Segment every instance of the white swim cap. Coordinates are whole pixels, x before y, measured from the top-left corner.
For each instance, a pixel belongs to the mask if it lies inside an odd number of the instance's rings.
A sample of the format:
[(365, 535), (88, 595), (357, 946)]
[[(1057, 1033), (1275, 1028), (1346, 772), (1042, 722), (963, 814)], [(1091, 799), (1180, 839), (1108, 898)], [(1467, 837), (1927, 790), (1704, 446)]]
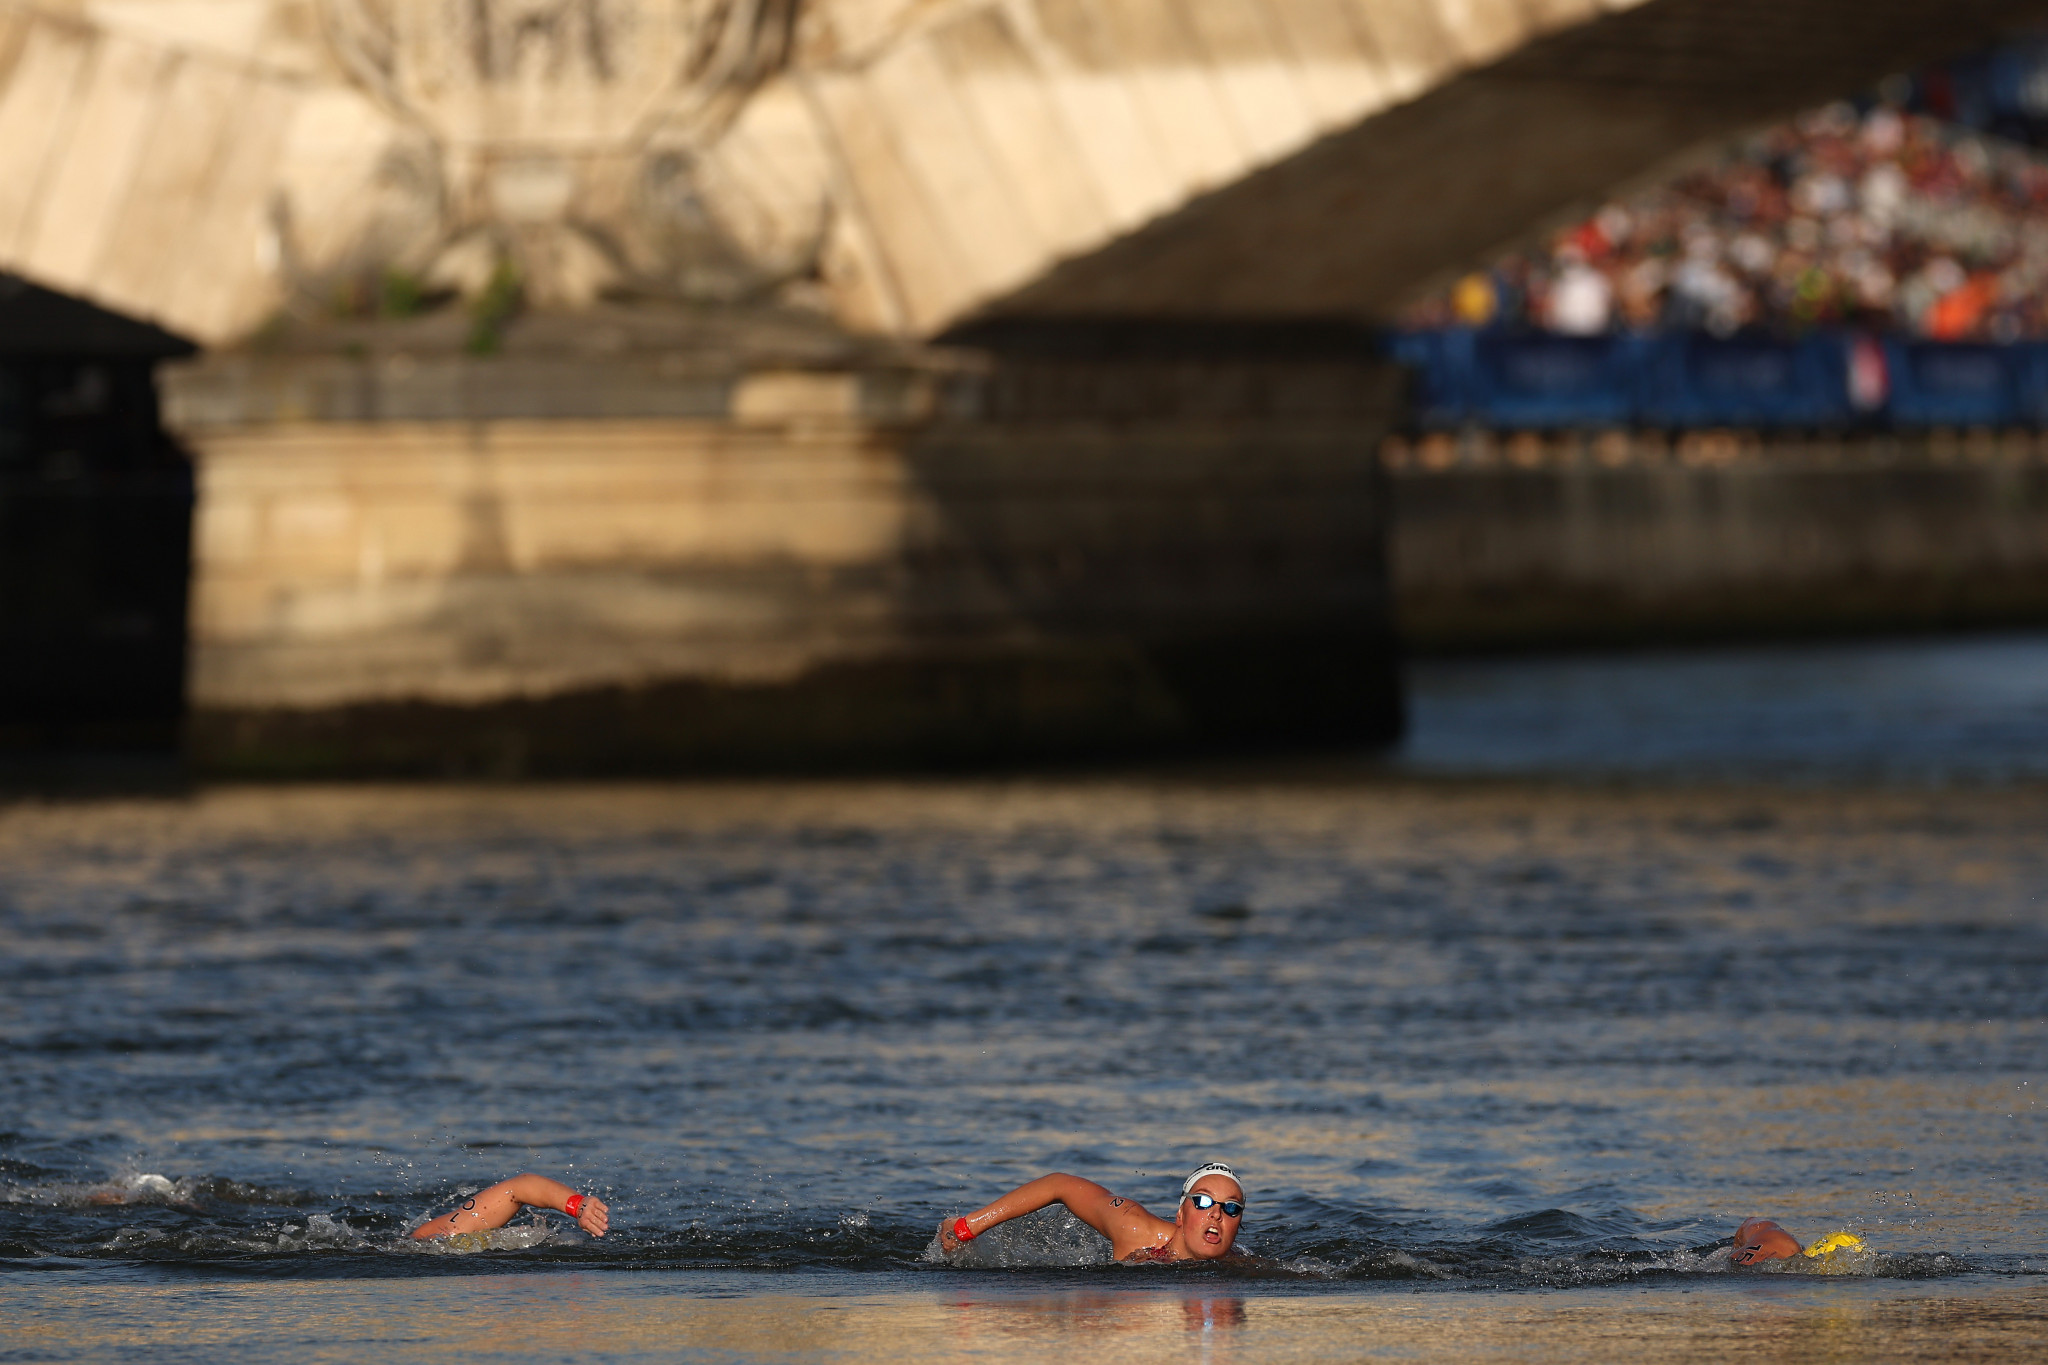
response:
[(1185, 1199), (1198, 1181), (1210, 1175), (1221, 1175), (1227, 1177), (1238, 1186), (1242, 1195), (1245, 1186), (1234, 1170), (1226, 1164), (1219, 1162), (1210, 1162), (1198, 1167), (1187, 1176), (1182, 1185), (1181, 1197)]

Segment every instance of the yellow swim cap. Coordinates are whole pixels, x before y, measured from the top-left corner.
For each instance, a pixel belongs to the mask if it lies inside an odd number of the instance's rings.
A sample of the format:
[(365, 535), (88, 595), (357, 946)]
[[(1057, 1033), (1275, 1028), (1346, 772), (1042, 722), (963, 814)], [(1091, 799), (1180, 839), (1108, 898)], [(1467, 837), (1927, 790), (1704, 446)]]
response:
[(1860, 1250), (1864, 1248), (1861, 1239), (1851, 1233), (1837, 1232), (1815, 1242), (1804, 1249), (1803, 1255), (1810, 1258), (1820, 1258), (1838, 1250)]

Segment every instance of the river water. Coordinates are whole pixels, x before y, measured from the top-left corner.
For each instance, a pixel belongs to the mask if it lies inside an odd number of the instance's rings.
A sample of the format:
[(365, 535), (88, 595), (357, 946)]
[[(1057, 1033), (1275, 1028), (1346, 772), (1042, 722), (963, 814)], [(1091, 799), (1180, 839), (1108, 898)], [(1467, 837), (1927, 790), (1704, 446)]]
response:
[[(2029, 776), (2048, 736), (2007, 641), (1932, 645), (1907, 658), (1956, 698), (1955, 669), (1988, 670), (1972, 704), (1999, 740), (1884, 779), (1881, 726), (1803, 753), (1795, 782), (1774, 782), (1768, 745), (1740, 773), (1672, 758), (1604, 770), (1584, 757), (1653, 743), (1713, 659), (1670, 659), (1661, 689), (1640, 659), (1481, 666), (1421, 680), (1415, 743), (1399, 763), (1008, 780), (498, 787), (226, 788), (173, 800), (28, 801), (0, 807), (0, 1360), (365, 1359), (955, 1360), (1116, 1351), (1125, 1357), (1623, 1359), (1744, 1349), (1772, 1357), (2001, 1359), (2048, 1336), (2048, 790)], [(1249, 1190), (1244, 1264), (1203, 1268), (1102, 1266), (1090, 1236), (1048, 1215), (977, 1243), (972, 1265), (931, 1260), (933, 1226), (1044, 1170), (1070, 1169), (1168, 1211), (1182, 1170), (1214, 1157), (1239, 1165)], [(531, 1168), (609, 1199), (615, 1233), (600, 1242), (537, 1220), (470, 1252), (409, 1243), (406, 1228), (486, 1181)], [(1603, 669), (1632, 682), (1638, 738), (1604, 716), (1605, 739), (1488, 750), (1457, 739), (1542, 691), (1584, 691)], [(1867, 1254), (1734, 1272), (1721, 1251), (1736, 1221), (1764, 1212), (1806, 1238), (1854, 1230)], [(1842, 706), (1883, 713), (1909, 685), (1891, 675)], [(1840, 659), (1795, 651), (1764, 662), (1797, 679)], [(1766, 715), (1734, 733), (1801, 734)]]

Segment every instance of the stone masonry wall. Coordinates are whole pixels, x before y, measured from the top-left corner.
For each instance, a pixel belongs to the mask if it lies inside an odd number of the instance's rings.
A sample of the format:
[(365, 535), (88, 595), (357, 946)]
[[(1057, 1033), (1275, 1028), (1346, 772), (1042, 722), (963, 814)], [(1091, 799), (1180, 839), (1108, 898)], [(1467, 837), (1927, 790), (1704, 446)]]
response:
[(1103, 389), (1156, 401), (1105, 412), (1096, 367), (1020, 381), (1015, 373), (759, 372), (730, 378), (719, 414), (640, 419), (222, 420), (233, 394), (277, 393), (216, 362), (173, 384), (171, 413), (199, 465), (192, 637), (192, 728), (202, 763), (223, 771), (639, 771), (1038, 756), (1391, 731), (1395, 720), (1373, 437), (1392, 417), (1393, 375), (1370, 366), (1336, 366), (1348, 383), (1303, 384), (1301, 368), (1168, 363)]
[(1652, 434), (1395, 439), (1383, 451), (1391, 483), (1390, 570), (1402, 638), (1419, 650), (1495, 649), (2026, 624), (2048, 622), (2048, 436), (2022, 431), (1778, 440), (1703, 431), (1674, 441)]

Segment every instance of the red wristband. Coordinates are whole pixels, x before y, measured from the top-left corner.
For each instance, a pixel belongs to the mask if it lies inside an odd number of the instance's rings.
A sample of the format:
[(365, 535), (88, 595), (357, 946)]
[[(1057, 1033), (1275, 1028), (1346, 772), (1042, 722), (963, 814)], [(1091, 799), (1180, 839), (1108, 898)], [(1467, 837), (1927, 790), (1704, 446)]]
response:
[(954, 1223), (953, 1234), (956, 1240), (963, 1243), (973, 1240), (976, 1234), (971, 1230), (965, 1217), (958, 1217)]
[(585, 1197), (582, 1193), (571, 1194), (564, 1204), (563, 1211), (572, 1218), (578, 1217), (585, 1202)]

